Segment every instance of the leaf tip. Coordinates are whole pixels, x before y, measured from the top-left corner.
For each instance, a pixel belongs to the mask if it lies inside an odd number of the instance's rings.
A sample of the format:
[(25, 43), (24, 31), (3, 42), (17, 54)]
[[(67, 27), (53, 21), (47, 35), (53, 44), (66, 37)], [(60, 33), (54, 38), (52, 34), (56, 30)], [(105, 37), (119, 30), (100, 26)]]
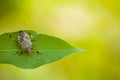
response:
[(78, 52), (85, 52), (87, 51), (82, 49), (76, 48), (75, 47), (75, 51)]

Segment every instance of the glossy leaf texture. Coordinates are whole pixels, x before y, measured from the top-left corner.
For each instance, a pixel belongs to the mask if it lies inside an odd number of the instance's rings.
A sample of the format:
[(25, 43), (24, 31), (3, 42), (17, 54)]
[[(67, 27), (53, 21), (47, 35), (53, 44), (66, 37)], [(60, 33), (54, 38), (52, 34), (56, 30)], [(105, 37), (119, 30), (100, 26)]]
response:
[(39, 34), (33, 31), (29, 30), (22, 30), (25, 32), (29, 34), (31, 38), (33, 44), (33, 48), (31, 53), (29, 55), (27, 52), (23, 52), (21, 49), (21, 47), (18, 42), (18, 32), (20, 31), (5, 33), (1, 35), (0, 36), (0, 63), (5, 63), (14, 65), (21, 68), (30, 69), (36, 68), (42, 65), (56, 61), (71, 54), (72, 53), (78, 52), (82, 52), (83, 51), (79, 49), (72, 46), (63, 40), (55, 37), (50, 36), (43, 34)]

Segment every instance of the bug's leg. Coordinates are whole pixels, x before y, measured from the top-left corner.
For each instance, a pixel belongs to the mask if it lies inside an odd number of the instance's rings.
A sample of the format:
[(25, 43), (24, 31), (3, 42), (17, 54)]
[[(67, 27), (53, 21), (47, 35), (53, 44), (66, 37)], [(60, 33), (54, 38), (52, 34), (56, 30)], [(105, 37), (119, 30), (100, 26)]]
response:
[(10, 34), (7, 35), (11, 38), (10, 39), (14, 40), (13, 36)]
[(29, 32), (28, 31), (28, 35), (32, 38), (33, 38), (32, 34)]
[(36, 39), (34, 39), (32, 34), (29, 32), (28, 33), (29, 37), (30, 36), (32, 42), (36, 42)]
[(17, 51), (13, 54), (16, 55), (20, 55), (20, 51)]
[(37, 54), (41, 54), (38, 50), (37, 52), (36, 50)]
[(16, 55), (21, 56), (22, 55), (24, 51), (22, 50), (18, 51), (16, 51), (15, 55), (18, 54)]
[(36, 41), (36, 39), (31, 39), (31, 40), (34, 44)]
[(36, 42), (36, 39), (32, 39), (31, 41)]
[(29, 32), (28, 33), (31, 37), (32, 34)]
[(11, 34), (9, 34), (7, 35), (11, 38), (13, 38)]
[(42, 53), (40, 51), (36, 51), (37, 54), (41, 55)]
[(32, 38), (31, 40), (32, 42), (36, 42), (36, 39)]
[(22, 55), (24, 51), (22, 49), (19, 54), (20, 57)]
[(42, 53), (36, 49), (34, 48), (31, 49), (34, 50), (37, 54), (41, 55)]
[(19, 42), (15, 40), (11, 34), (8, 34), (8, 35), (10, 38), (11, 39), (15, 42), (17, 43)]
[(12, 54), (14, 55), (18, 54), (18, 52), (17, 50), (15, 53)]

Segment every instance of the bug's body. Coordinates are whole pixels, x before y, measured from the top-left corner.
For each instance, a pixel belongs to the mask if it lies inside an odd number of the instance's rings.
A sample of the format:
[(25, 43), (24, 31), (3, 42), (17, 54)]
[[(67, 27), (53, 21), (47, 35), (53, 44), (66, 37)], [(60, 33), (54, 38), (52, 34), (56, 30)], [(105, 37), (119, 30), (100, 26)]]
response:
[(20, 31), (19, 30), (18, 37), (18, 42), (20, 45), (23, 51), (25, 51), (29, 53), (32, 51), (32, 43), (30, 37), (26, 32)]

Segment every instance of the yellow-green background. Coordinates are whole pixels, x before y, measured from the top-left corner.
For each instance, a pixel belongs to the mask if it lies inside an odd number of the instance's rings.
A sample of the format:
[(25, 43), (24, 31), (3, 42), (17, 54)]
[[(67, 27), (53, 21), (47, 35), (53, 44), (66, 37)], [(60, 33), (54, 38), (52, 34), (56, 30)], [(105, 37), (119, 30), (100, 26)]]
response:
[(58, 37), (63, 39), (68, 42), (74, 46), (81, 48), (86, 50), (86, 52), (81, 53), (73, 54), (65, 58), (50, 64), (44, 65), (38, 68), (34, 69), (23, 69), (7, 64), (0, 64), (0, 80), (120, 80), (120, 1), (118, 0), (0, 0), (0, 34), (7, 32), (16, 31), (18, 30), (29, 29), (33, 30), (39, 33), (42, 33)]

